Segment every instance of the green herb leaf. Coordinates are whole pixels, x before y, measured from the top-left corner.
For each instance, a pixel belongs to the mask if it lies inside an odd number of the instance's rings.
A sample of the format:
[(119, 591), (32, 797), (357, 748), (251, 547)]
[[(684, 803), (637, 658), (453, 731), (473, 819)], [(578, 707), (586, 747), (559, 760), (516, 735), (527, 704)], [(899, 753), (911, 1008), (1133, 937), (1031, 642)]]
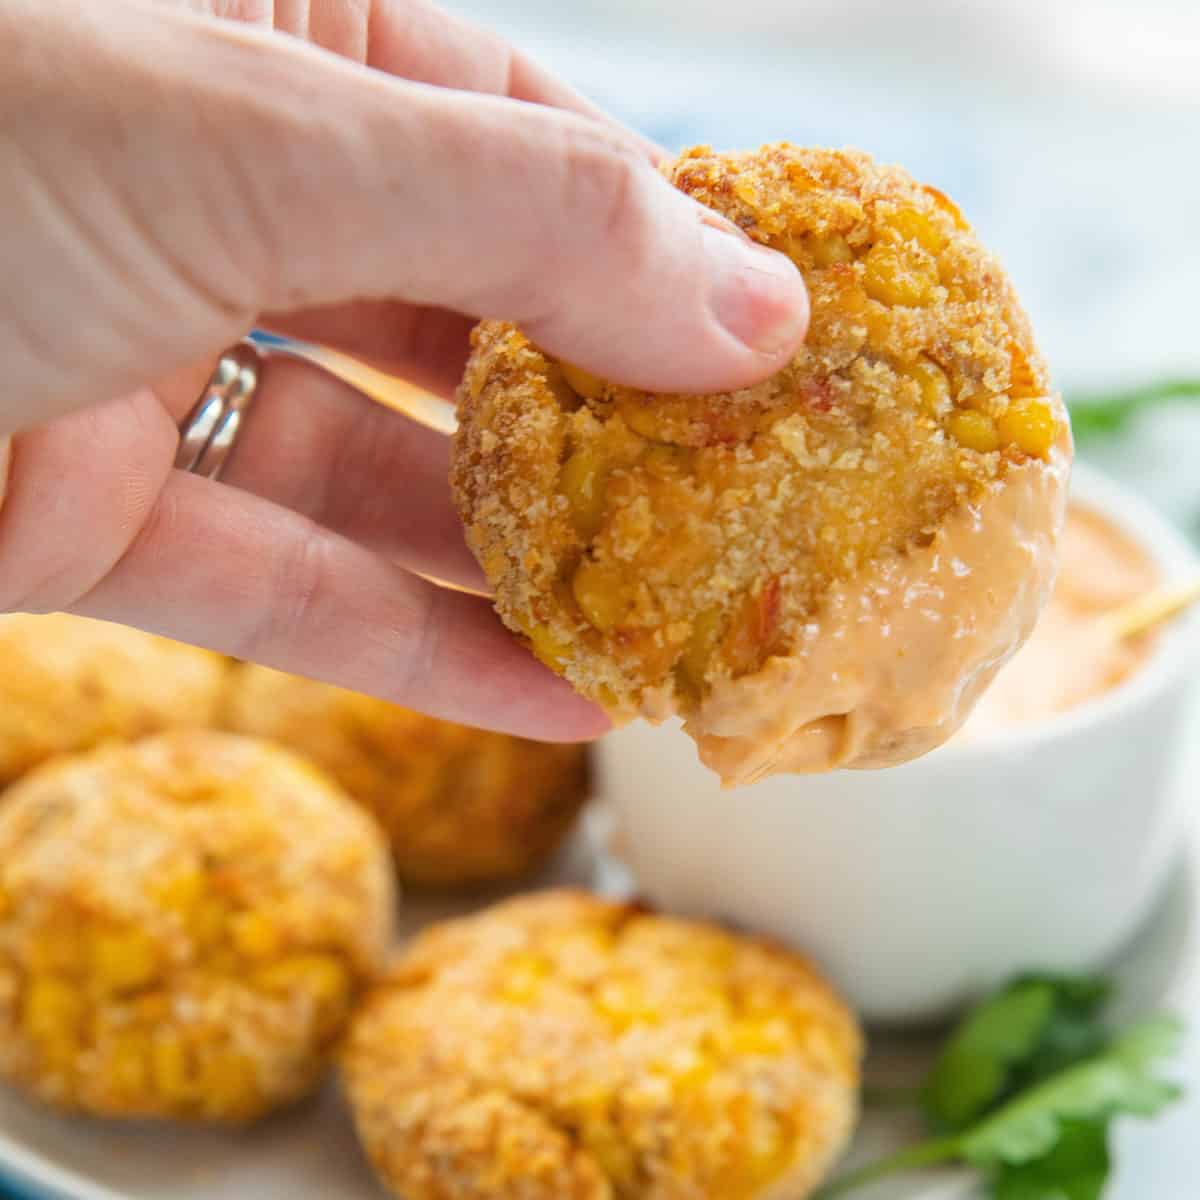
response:
[(990, 1179), (993, 1200), (1100, 1200), (1106, 1185), (1111, 1164), (1108, 1146), (1108, 1125), (1104, 1122), (1064, 1122), (1057, 1144), (1047, 1155), (1020, 1166), (1001, 1166)]
[(924, 1111), (935, 1127), (954, 1130), (966, 1127), (1004, 1092), (1012, 1065), (1033, 1055), (1054, 1010), (1053, 988), (1041, 983), (1023, 983), (1003, 991), (973, 1010), (950, 1038), (933, 1067), (922, 1094)]
[(958, 1139), (963, 1157), (976, 1166), (1027, 1163), (1052, 1151), (1067, 1121), (1105, 1121), (1119, 1114), (1153, 1116), (1179, 1096), (1177, 1087), (1152, 1075), (1159, 1060), (1173, 1051), (1182, 1030), (1175, 1018), (1158, 1017), (1140, 1023), (1116, 1039), (1107, 1051), (1058, 1073), (1000, 1108)]
[(1111, 987), (1106, 980), (1084, 977), (1051, 977), (1046, 980), (1054, 986), (1056, 1001), (1051, 1018), (1043, 1029), (1038, 1046), (1027, 1059), (1015, 1065), (1009, 1080), (1008, 1095), (1026, 1089), (1073, 1064), (1100, 1052), (1111, 1035), (1101, 1019), (1101, 1010), (1111, 995)]
[(927, 1117), (936, 1129), (962, 1130), (998, 1102), (1022, 1087), (1027, 1087), (1071, 1063), (1096, 1052), (1105, 1038), (1096, 1014), (1110, 992), (1105, 982), (1091, 978), (1029, 975), (1014, 982), (973, 1009), (952, 1034), (938, 1058), (922, 1091), (922, 1102)]
[(1074, 395), (1068, 398), (1073, 431), (1078, 440), (1085, 440), (1089, 437), (1120, 432), (1139, 414), (1145, 410), (1171, 401), (1200, 400), (1200, 379), (1175, 379), (1155, 382), (1139, 387), (1104, 393)]
[[(951, 1162), (966, 1162), (987, 1172), (996, 1190), (997, 1200), (1097, 1200), (1107, 1176), (1107, 1150), (1097, 1149), (1112, 1118), (1121, 1115), (1152, 1117), (1180, 1096), (1178, 1087), (1155, 1076), (1155, 1067), (1176, 1048), (1182, 1026), (1175, 1018), (1163, 1016), (1145, 1020), (1116, 1037), (1102, 1052), (1058, 1072), (996, 1108), (965, 1131), (921, 1142), (850, 1172), (816, 1192), (812, 1200), (834, 1200), (876, 1180), (908, 1170)], [(999, 1036), (1000, 1018), (996, 1027), (982, 1024), (983, 1032), (997, 1035), (989, 1041), (976, 1033), (977, 1043), (1010, 1050), (1021, 1042), (1027, 1049), (1035, 1004), (1027, 1001), (1029, 1008), (990, 1006), (992, 1012), (1021, 1013), (1024, 1025), (1014, 1017), (1005, 1037)], [(1075, 1003), (1086, 1009), (1085, 992), (1076, 993)]]

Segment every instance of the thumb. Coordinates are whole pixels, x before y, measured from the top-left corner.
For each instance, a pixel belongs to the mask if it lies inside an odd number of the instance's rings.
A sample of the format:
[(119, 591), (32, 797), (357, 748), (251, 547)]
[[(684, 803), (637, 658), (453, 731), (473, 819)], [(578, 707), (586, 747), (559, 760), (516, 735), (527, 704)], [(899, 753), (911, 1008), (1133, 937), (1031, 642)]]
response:
[(517, 320), (549, 350), (620, 381), (658, 390), (710, 391), (748, 384), (782, 366), (803, 334), (808, 310), (801, 276), (787, 259), (753, 244), (729, 224), (673, 189), (648, 166), (638, 143), (587, 117), (530, 104), (409, 83), (335, 57), (289, 37), (170, 9), (124, 2), (79, 8), (13, 0), (0, 16), (1, 108), (9, 135), (0, 148), (0, 203), (8, 217), (0, 242), (0, 273), (38, 285), (5, 298), (0, 340), (8, 381), (0, 399), (0, 430), (12, 430), (128, 389), (239, 336), (263, 310), (285, 311), (361, 298), (388, 298)]

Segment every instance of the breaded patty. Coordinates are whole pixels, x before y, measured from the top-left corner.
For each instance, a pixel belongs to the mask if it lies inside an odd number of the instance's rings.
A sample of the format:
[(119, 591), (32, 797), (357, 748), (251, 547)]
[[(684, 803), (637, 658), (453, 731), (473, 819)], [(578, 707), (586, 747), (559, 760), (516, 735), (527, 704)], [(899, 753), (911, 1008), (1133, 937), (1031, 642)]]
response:
[(445, 722), (363, 695), (256, 666), (244, 666), (232, 676), (224, 717), (231, 729), (272, 739), (305, 755), (376, 816), (388, 834), (401, 878), (410, 883), (440, 886), (483, 884), (516, 877), (547, 858), (569, 832), (589, 792), (588, 752), (581, 746), (545, 744)]
[(278, 748), (230, 734), (175, 732), (128, 746), (113, 746), (41, 767), (12, 788), (0, 812), (0, 1076), (52, 1105), (104, 1116), (245, 1122), (298, 1098), (318, 1084), (357, 991), (382, 966), (393, 925), (393, 885), (386, 844), (373, 820), (301, 760)]
[(1070, 448), (1069, 426), (1011, 286), (951, 201), (898, 168), (881, 166), (863, 154), (776, 145), (743, 155), (691, 150), (664, 169), (676, 186), (797, 262), (811, 294), (812, 320), (807, 342), (783, 370), (755, 387), (718, 395), (653, 395), (600, 380), (546, 354), (511, 324), (491, 320), (478, 326), (460, 395), (452, 480), (471, 546), (495, 588), (497, 611), (543, 660), (618, 718), (684, 716), (705, 760), (735, 783), (778, 770), (880, 765), (914, 756), (949, 737), (999, 663), (1028, 635), (1052, 578)]
[(118, 625), (61, 614), (0, 616), (0, 786), (56, 754), (87, 750), (109, 739), (128, 740), (178, 727), (205, 727), (214, 720), (227, 666), (222, 656)]
[(849, 1137), (856, 1109), (860, 1037), (850, 1012), (804, 960), (773, 945), (578, 892), (558, 891), (519, 898), (422, 933), (356, 1015), (343, 1057), (344, 1076), (361, 1139), (382, 1181), (404, 1200), (444, 1200), (447, 1196), (531, 1200), (751, 1200), (799, 1200), (814, 1187)]

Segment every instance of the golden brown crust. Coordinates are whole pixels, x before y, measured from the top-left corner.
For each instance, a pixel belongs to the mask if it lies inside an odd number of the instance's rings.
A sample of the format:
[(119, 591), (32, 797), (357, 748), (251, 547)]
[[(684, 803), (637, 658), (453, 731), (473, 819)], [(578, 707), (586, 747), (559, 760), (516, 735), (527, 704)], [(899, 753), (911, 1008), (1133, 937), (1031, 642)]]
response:
[(270, 745), (214, 732), (176, 732), (129, 746), (115, 746), (41, 767), (12, 788), (0, 814), (0, 1075), (50, 1104), (102, 1115), (244, 1122), (298, 1098), (318, 1084), (355, 992), (382, 967), (392, 932), (394, 896), (386, 846), (373, 821), (301, 760)]
[(114, 624), (60, 614), (38, 615), (0, 615), (0, 786), (56, 755), (90, 749), (108, 740), (128, 740), (179, 727), (204, 727), (213, 723), (228, 663), (223, 656)]
[(1011, 468), (1047, 466), (1064, 439), (1065, 420), (1010, 284), (945, 196), (862, 154), (777, 146), (722, 156), (700, 147), (663, 168), (675, 185), (732, 219), (753, 238), (790, 254), (804, 275), (812, 298), (812, 325), (805, 345), (785, 370), (752, 389), (712, 396), (652, 396), (608, 383), (548, 357), (510, 324), (485, 321), (476, 331), (460, 399), (452, 480), (471, 546), (495, 588), (497, 611), (548, 663), (619, 718), (681, 714), (693, 719), (707, 698), (796, 650), (833, 587), (859, 578), (868, 567), (930, 544), (947, 517), (1005, 480)]
[(420, 936), (359, 1011), (343, 1055), (344, 1076), (362, 1141), (384, 1183), (407, 1200), (520, 1196), (528, 1200), (687, 1200), (701, 1196), (795, 1200), (809, 1193), (846, 1140), (853, 1122), (861, 1045), (853, 1017), (805, 961), (773, 945), (578, 892), (560, 891), (521, 897), (466, 919), (435, 926)]
[(232, 678), (224, 717), (231, 729), (271, 739), (305, 755), (376, 816), (389, 836), (400, 877), (408, 883), (437, 886), (468, 886), (513, 878), (533, 868), (557, 848), (572, 827), (589, 791), (588, 752), (581, 746), (546, 744), (444, 722), (373, 698), (255, 666), (242, 667)]

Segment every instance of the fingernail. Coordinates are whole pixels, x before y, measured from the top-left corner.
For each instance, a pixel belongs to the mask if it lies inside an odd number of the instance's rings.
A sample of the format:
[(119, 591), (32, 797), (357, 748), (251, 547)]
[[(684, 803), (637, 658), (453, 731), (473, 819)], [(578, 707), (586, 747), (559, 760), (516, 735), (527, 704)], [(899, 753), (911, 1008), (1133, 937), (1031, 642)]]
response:
[(710, 302), (713, 313), (724, 328), (757, 353), (773, 357), (795, 348), (807, 329), (809, 310), (807, 291), (800, 273), (790, 259), (720, 227), (706, 223), (701, 226), (702, 238), (712, 277)]

